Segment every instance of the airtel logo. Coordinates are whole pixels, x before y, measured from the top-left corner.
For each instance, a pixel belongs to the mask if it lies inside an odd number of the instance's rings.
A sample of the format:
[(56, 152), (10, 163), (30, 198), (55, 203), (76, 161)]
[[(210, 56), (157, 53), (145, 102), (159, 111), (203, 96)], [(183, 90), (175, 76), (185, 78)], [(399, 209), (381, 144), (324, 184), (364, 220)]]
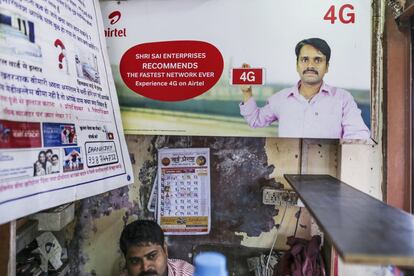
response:
[(110, 24), (113, 25), (117, 23), (120, 19), (121, 17), (121, 13), (119, 11), (115, 11), (110, 14), (109, 13), (108, 19), (110, 20)]
[[(127, 36), (126, 32), (126, 28), (122, 28), (118, 29), (119, 28), (114, 28), (108, 27), (108, 28), (104, 30), (105, 36), (106, 37), (125, 37)], [(120, 20), (121, 16), (121, 12), (119, 11), (114, 11), (109, 14), (108, 19), (110, 20), (110, 24), (113, 25), (117, 23)]]

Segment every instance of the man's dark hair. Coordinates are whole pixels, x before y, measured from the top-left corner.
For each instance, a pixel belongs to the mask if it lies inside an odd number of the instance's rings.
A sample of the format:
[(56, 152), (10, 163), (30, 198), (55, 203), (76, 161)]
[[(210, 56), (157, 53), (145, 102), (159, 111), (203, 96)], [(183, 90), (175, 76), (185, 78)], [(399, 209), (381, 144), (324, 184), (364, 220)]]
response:
[(331, 50), (329, 46), (325, 40), (318, 38), (308, 38), (310, 39), (305, 39), (297, 43), (295, 50), (296, 56), (298, 61), (300, 51), (302, 47), (306, 45), (310, 45), (317, 49), (325, 55), (327, 64), (329, 63), (330, 58), (331, 54)]
[(57, 154), (53, 154), (51, 158), (53, 159), (54, 158), (59, 159), (59, 156)]
[(137, 220), (127, 225), (122, 232), (120, 239), (120, 247), (125, 257), (129, 247), (134, 246), (143, 246), (151, 244), (157, 244), (163, 247), (164, 245), (164, 234), (161, 228), (156, 222), (148, 220)]

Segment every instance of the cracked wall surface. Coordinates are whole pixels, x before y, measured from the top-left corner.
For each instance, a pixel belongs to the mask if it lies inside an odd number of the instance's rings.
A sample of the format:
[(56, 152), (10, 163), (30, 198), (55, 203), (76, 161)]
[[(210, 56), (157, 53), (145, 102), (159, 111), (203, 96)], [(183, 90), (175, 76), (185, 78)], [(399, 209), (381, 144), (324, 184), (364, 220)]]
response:
[(302, 139), (215, 137), (161, 136), (144, 136), (126, 135), (134, 172), (134, 184), (83, 200), (77, 203), (77, 213), (72, 240), (69, 247), (72, 256), (71, 265), (72, 271), (77, 275), (118, 275), (123, 266), (123, 259), (118, 247), (119, 236), (125, 224), (139, 218), (153, 218), (153, 213), (148, 211), (147, 205), (157, 170), (157, 150), (164, 147), (175, 148), (198, 147), (210, 147), (211, 167), (211, 231), (209, 235), (197, 236), (168, 236), (168, 240), (170, 257), (191, 260), (191, 254), (195, 246), (208, 244), (235, 245), (270, 248), (276, 235), (276, 224), (282, 224), (277, 233), (276, 249), (286, 249), (286, 237), (295, 233), (302, 237), (309, 237), (311, 221), (308, 213), (303, 207), (299, 217), (299, 207), (286, 207), (262, 205), (262, 188), (266, 186), (290, 188), (282, 175), (286, 173), (299, 173), (304, 166), (303, 156), (313, 161), (305, 164), (310, 172), (315, 171), (336, 174), (336, 162), (337, 144), (331, 142), (307, 145), (311, 156), (307, 155), (302, 156)]

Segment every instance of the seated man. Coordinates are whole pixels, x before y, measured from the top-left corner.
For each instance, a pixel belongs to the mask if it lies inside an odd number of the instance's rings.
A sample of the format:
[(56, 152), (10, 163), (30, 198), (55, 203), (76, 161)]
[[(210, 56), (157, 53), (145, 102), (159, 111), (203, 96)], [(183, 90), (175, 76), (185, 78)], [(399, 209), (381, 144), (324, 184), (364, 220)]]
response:
[(144, 276), (148, 275), (159, 276), (189, 276), (193, 275), (194, 267), (190, 264), (182, 260), (172, 259), (168, 259), (168, 253), (167, 246), (164, 240), (164, 235), (161, 228), (156, 222), (147, 220), (138, 220), (127, 225), (122, 232), (120, 239), (120, 247), (126, 259), (126, 266), (129, 276)]

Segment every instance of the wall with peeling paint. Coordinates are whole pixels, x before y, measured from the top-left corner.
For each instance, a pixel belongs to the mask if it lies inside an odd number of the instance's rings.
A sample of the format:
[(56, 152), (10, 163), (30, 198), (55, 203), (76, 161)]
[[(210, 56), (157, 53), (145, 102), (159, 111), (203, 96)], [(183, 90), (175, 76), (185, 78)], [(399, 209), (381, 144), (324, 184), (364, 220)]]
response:
[[(169, 136), (131, 136), (126, 137), (133, 164), (135, 181), (133, 185), (83, 200), (78, 203), (76, 220), (70, 245), (71, 267), (74, 275), (118, 275), (123, 265), (123, 259), (118, 247), (118, 237), (125, 224), (138, 218), (152, 218), (153, 214), (146, 209), (157, 166), (157, 149), (164, 147), (176, 148), (185, 147), (209, 147), (211, 156), (211, 179), (212, 225), (211, 234), (204, 236), (168, 236), (170, 256), (190, 260), (194, 245), (211, 244), (244, 245), (251, 247), (271, 247), (277, 233), (276, 249), (286, 249), (286, 237), (292, 235), (296, 231), (298, 236), (306, 238), (318, 231), (317, 227), (306, 210), (302, 208), (298, 222), (299, 207), (275, 207), (262, 204), (262, 187), (269, 186), (290, 188), (283, 177), (284, 173), (324, 173), (337, 176), (338, 168), (338, 141), (265, 138), (191, 137)], [(280, 224), (284, 213), (283, 223), (277, 232), (275, 224)]]
[[(340, 179), (353, 187), (382, 201), (383, 195), (382, 185), (383, 179), (382, 157), (381, 146), (378, 144), (373, 144), (369, 145), (365, 144), (342, 144), (339, 149), (340, 163), (338, 175)], [(343, 263), (339, 258), (338, 267), (338, 273), (342, 276), (366, 276), (387, 275), (385, 267), (377, 266), (372, 266), (348, 264)]]

